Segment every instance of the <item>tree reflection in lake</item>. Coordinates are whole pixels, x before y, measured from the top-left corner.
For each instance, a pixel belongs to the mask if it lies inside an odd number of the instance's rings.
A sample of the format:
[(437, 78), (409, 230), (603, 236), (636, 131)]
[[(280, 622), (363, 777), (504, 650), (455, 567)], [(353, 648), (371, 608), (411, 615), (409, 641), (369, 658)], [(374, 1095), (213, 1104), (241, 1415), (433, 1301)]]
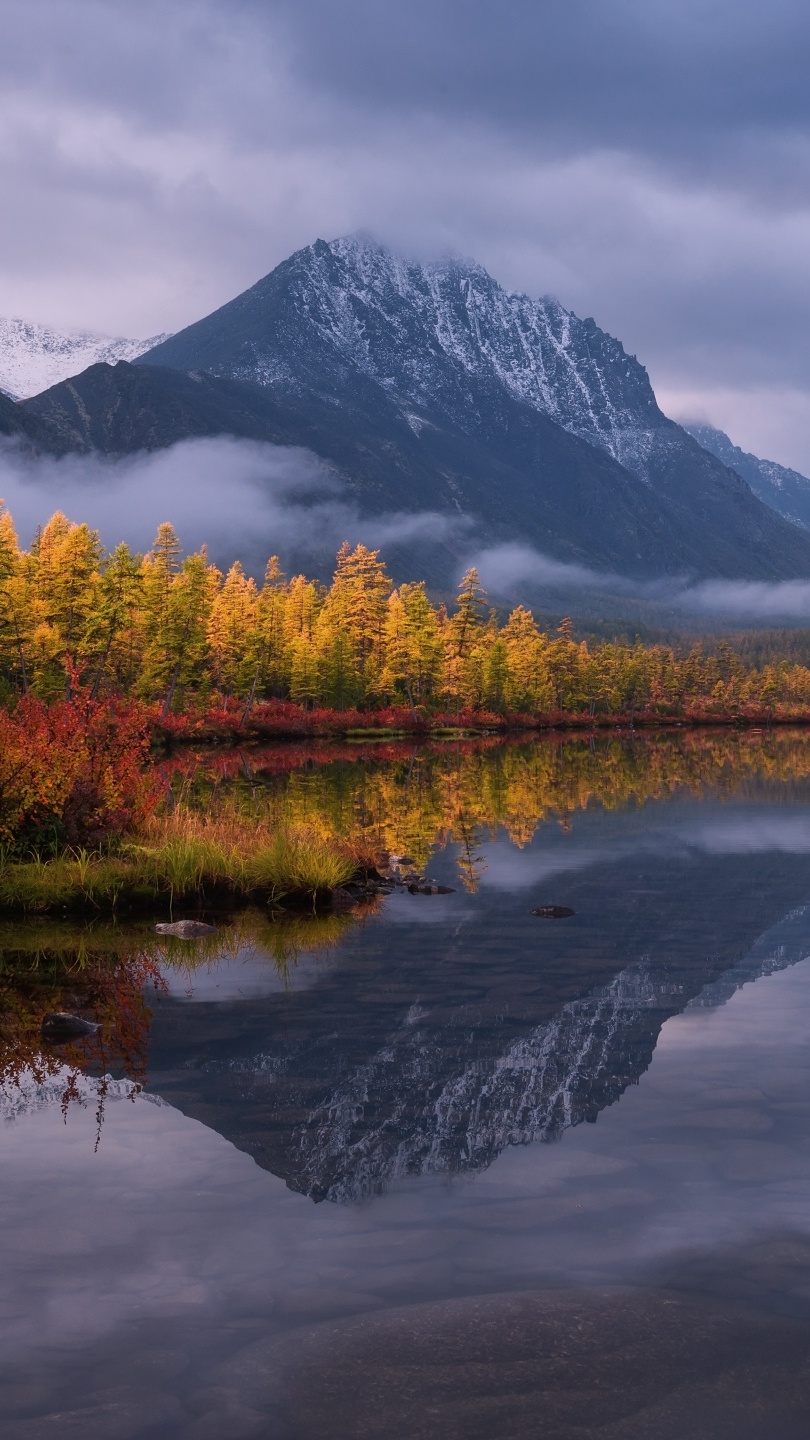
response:
[(527, 740), (489, 737), (418, 744), (408, 741), (316, 742), (208, 754), (180, 753), (160, 762), (164, 784), (176, 794), (208, 808), (237, 800), (247, 809), (274, 816), (280, 824), (294, 822), (326, 836), (361, 837), (372, 848), (411, 856), (423, 868), (436, 845), (457, 844), (458, 872), (466, 887), (474, 889), (485, 860), (479, 852), (486, 839), (502, 831), (517, 848), (528, 845), (542, 824), (552, 818), (565, 830), (576, 813), (594, 806), (612, 810), (678, 795), (740, 797), (764, 782), (781, 782), (785, 799), (810, 789), (810, 730), (737, 731), (726, 729), (590, 735), (557, 733)]
[[(665, 1434), (672, 1440), (796, 1440), (806, 1432), (810, 1197), (810, 969), (810, 736), (723, 734), (460, 744), (287, 750), (165, 762), (167, 777), (202, 804), (258, 806), (410, 856), (454, 894), (412, 895), (400, 888), (363, 914), (219, 916), (211, 942), (158, 940), (149, 926), (14, 925), (1, 931), (7, 1116), (3, 1195), (0, 1400), (4, 1440), (42, 1440), (54, 1431), (99, 1440), (118, 1434), (172, 1440), (380, 1436), (380, 1440), (487, 1440), (495, 1434), (610, 1440)], [(43, 1011), (60, 1006), (102, 1019), (103, 1054), (87, 1043), (51, 1052), (39, 1039)], [(74, 1108), (60, 1121), (67, 1058), (81, 1099), (106, 1074), (108, 1102), (144, 1082), (132, 1105), (107, 1105), (103, 1142), (95, 1155), (93, 1116)], [(531, 911), (559, 903), (575, 914), (546, 921)], [(141, 1028), (117, 1024), (122, 992)]]
[[(0, 1109), (9, 1114), (39, 1090), (58, 1097), (65, 1113), (72, 1103), (95, 1103), (100, 1127), (108, 1093), (137, 1095), (145, 1084), (153, 999), (174, 985), (189, 984), (191, 975), (251, 950), (261, 954), (283, 983), (287, 983), (302, 950), (317, 951), (333, 948), (354, 920), (348, 913), (279, 917), (249, 910), (223, 923), (214, 935), (193, 941), (157, 936), (150, 925), (96, 923), (83, 926), (46, 919), (0, 923)], [(86, 1035), (61, 1035), (59, 1026), (48, 1026), (48, 1016), (69, 1016), (96, 1028)]]
[[(0, 1081), (62, 1079), (64, 1105), (80, 1095), (77, 1076), (94, 1077), (102, 1108), (107, 1077), (144, 1084), (150, 1043), (154, 1081), (181, 1107), (202, 1115), (312, 1198), (358, 1199), (411, 1172), (481, 1169), (506, 1145), (553, 1138), (614, 1100), (647, 1068), (662, 1022), (724, 973), (785, 910), (805, 899), (803, 863), (781, 861), (765, 887), (760, 855), (697, 854), (691, 840), (666, 823), (693, 796), (702, 818), (778, 794), (780, 805), (810, 791), (810, 733), (725, 732), (436, 742), (418, 748), (409, 742), (278, 746), (245, 754), (185, 755), (162, 763), (165, 782), (208, 809), (235, 802), (330, 834), (362, 837), (365, 844), (455, 872), (469, 893), (483, 890), (473, 913), (460, 898), (420, 914), (400, 894), (387, 902), (386, 940), (377, 927), (361, 930), (333, 968), (318, 967), (311, 989), (283, 1008), (301, 957), (317, 956), (348, 940), (359, 913), (286, 915), (251, 911), (219, 919), (217, 935), (191, 942), (155, 936), (150, 924), (73, 926), (36, 920), (0, 929)], [(565, 874), (566, 898), (580, 914), (548, 934), (519, 901), (504, 912), (503, 893), (516, 892), (534, 876)], [(99, 1023), (97, 1035), (58, 1046), (42, 1044), (43, 1015), (66, 1010)], [(211, 1016), (176, 1010), (184, 994), (200, 994), (211, 972)], [(224, 962), (239, 976), (223, 1036)], [(267, 1046), (274, 1013), (283, 1014), (283, 1031)], [(604, 826), (610, 813), (616, 816), (606, 847)], [(701, 955), (690, 944), (696, 933), (704, 939)], [(474, 913), (476, 931), (472, 945), (466, 929)], [(265, 978), (247, 983), (247, 965)], [(149, 1041), (155, 1003), (160, 1023)]]
[[(748, 954), (758, 937), (809, 896), (805, 858), (810, 842), (793, 813), (762, 809), (805, 793), (810, 744), (803, 733), (750, 736), (723, 734), (610, 739), (593, 746), (581, 740), (430, 748), (412, 757), (331, 759), (321, 768), (272, 773), (257, 802), (346, 834), (349, 823), (361, 823), (366, 838), (422, 861), (437, 847), (430, 873), (459, 871), (476, 900), (459, 895), (428, 908), (401, 894), (391, 897), (382, 923), (357, 932), (332, 966), (288, 1005), (282, 996), (232, 999), (225, 1019), (220, 999), (184, 1012), (175, 998), (159, 1005), (153, 1044), (154, 1084), (171, 1102), (217, 1129), (314, 1200), (357, 1201), (414, 1174), (473, 1172), (486, 1168), (506, 1146), (553, 1139), (615, 1101), (648, 1068), (662, 1024)], [(523, 898), (539, 883), (546, 887), (538, 899), (564, 898), (576, 916), (551, 927), (531, 917)], [(805, 954), (802, 927), (787, 951), (791, 963)]]

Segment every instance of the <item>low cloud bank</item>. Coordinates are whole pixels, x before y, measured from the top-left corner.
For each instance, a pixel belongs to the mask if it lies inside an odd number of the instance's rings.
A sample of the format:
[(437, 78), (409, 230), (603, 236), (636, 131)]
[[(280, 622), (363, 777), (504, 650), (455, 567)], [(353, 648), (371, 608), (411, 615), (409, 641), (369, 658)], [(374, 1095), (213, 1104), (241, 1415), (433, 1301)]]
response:
[(262, 565), (271, 552), (301, 562), (331, 559), (344, 539), (383, 548), (392, 544), (441, 542), (465, 529), (463, 520), (435, 513), (390, 513), (364, 519), (338, 477), (316, 456), (304, 449), (219, 437), (183, 441), (167, 449), (111, 461), (96, 455), (30, 460), (11, 444), (0, 450), (0, 493), (13, 517), (23, 545), (30, 544), (36, 530), (56, 509), (97, 529), (108, 548), (124, 540), (139, 552), (150, 548), (158, 523), (170, 520), (188, 552), (206, 543), (213, 559), (224, 565), (239, 557), (250, 569)]
[(516, 601), (530, 599), (532, 592), (540, 589), (564, 592), (572, 597), (581, 592), (622, 597), (630, 600), (652, 602), (689, 614), (750, 621), (805, 620), (810, 624), (810, 579), (775, 582), (720, 580), (693, 581), (686, 577), (663, 577), (644, 581), (596, 570), (576, 564), (565, 564), (521, 544), (506, 544), (484, 550), (473, 558), (482, 582), (492, 595)]
[[(37, 528), (57, 509), (98, 529), (106, 547), (125, 540), (138, 552), (149, 549), (159, 522), (172, 521), (186, 552), (206, 543), (213, 561), (226, 566), (239, 557), (248, 569), (259, 574), (269, 554), (278, 552), (285, 566), (308, 566), (319, 573), (330, 566), (341, 541), (361, 542), (390, 553), (392, 547), (451, 544), (455, 554), (472, 545), (472, 519), (435, 512), (391, 512), (365, 517), (342, 481), (319, 457), (304, 449), (222, 437), (186, 440), (164, 450), (111, 460), (96, 455), (30, 459), (11, 443), (0, 447), (0, 494), (13, 517), (22, 543), (29, 546)], [(468, 557), (494, 599), (530, 604), (539, 591), (552, 591), (574, 609), (577, 595), (587, 594), (596, 606), (602, 597), (656, 603), (682, 613), (747, 621), (810, 621), (810, 579), (772, 583), (667, 577), (639, 580), (560, 561), (517, 542), (485, 548)]]

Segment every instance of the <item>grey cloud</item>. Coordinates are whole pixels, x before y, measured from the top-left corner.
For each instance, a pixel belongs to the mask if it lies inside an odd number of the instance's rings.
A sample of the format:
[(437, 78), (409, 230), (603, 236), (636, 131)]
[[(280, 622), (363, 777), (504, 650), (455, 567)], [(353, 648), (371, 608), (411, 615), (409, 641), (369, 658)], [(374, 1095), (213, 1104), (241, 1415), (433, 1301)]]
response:
[(184, 441), (168, 449), (112, 462), (93, 456), (31, 462), (12, 447), (0, 450), (0, 492), (24, 542), (29, 544), (35, 530), (56, 508), (97, 529), (110, 549), (123, 539), (141, 552), (149, 548), (159, 522), (173, 523), (187, 551), (206, 543), (213, 560), (228, 566), (237, 557), (259, 575), (269, 554), (278, 552), (286, 564), (309, 564), (321, 571), (327, 569), (343, 539), (377, 546), (414, 541), (440, 543), (452, 533), (463, 532), (463, 523), (435, 513), (387, 514), (364, 520), (327, 467), (309, 451), (225, 438)]
[(606, 596), (655, 602), (683, 615), (749, 621), (810, 620), (810, 579), (774, 583), (718, 580), (695, 583), (685, 576), (679, 579), (667, 577), (641, 582), (607, 572), (598, 572), (582, 566), (565, 564), (521, 544), (504, 544), (480, 552), (472, 558), (485, 586), (495, 595), (514, 602), (530, 599), (534, 592), (551, 590), (571, 600), (584, 591)]
[[(474, 254), (505, 284), (537, 294), (549, 292), (618, 335), (645, 362), (664, 401), (705, 394), (708, 414), (746, 448), (810, 470), (810, 435), (798, 412), (810, 393), (807, 329), (810, 324), (810, 110), (805, 73), (810, 11), (796, 0), (715, 0), (709, 7), (694, 0), (509, 0), (499, 8), (480, 0), (374, 4), (367, 0), (182, 0), (131, 7), (120, 0), (6, 0), (0, 66), (0, 182), (10, 217), (0, 240), (0, 312), (134, 336), (176, 329), (233, 296), (301, 245), (365, 226), (397, 246)], [(770, 434), (792, 395), (797, 417)]]
[(709, 854), (741, 854), (774, 852), (791, 854), (810, 854), (810, 820), (802, 816), (776, 813), (740, 817), (735, 820), (696, 827), (684, 837), (687, 843)]
[(740, 128), (794, 128), (807, 122), (806, 52), (810, 33), (810, 14), (794, 0), (778, 0), (766, 9), (752, 0), (717, 0), (710, 6), (690, 0), (620, 0), (608, 6), (600, 0), (511, 0), (495, 8), (485, 0), (415, 0), (409, 7), (381, 7), (368, 0), (351, 0), (338, 8), (318, 0), (280, 0), (274, 12), (284, 14), (298, 69), (324, 87), (365, 97), (376, 108), (398, 107), (481, 117), (518, 126), (555, 147), (595, 142), (633, 150), (678, 152), (694, 148), (708, 132), (711, 143)]
[(810, 581), (788, 581), (771, 585), (757, 582), (727, 582), (705, 582), (696, 586), (687, 587), (675, 597), (676, 603), (685, 609), (704, 613), (758, 620), (798, 619), (806, 621), (810, 619)]
[(422, 117), (504, 133), (544, 158), (612, 149), (681, 165), (699, 175), (712, 170), (750, 190), (754, 171), (768, 196), (795, 194), (798, 170), (808, 171), (796, 141), (807, 133), (808, 111), (805, 60), (810, 34), (810, 12), (793, 0), (776, 0), (766, 9), (752, 0), (718, 0), (711, 6), (668, 0), (568, 0), (511, 0), (496, 9), (486, 0), (418, 0), (406, 7), (351, 0), (340, 6), (315, 0), (181, 0), (169, 9), (153, 0), (134, 9), (115, 0), (77, 0), (68, 12), (54, 0), (6, 0), (1, 74), (53, 96), (129, 115), (145, 130), (184, 129), (232, 134), (242, 144), (266, 144), (269, 129), (320, 130), (326, 108), (345, 134), (369, 118), (411, 122)]
[(810, 819), (788, 813), (751, 811), (749, 807), (743, 812), (725, 818), (657, 828), (652, 824), (638, 833), (618, 833), (613, 836), (609, 848), (595, 843), (585, 830), (583, 835), (566, 836), (564, 844), (549, 845), (541, 833), (526, 849), (519, 851), (499, 838), (485, 845), (486, 868), (481, 877), (481, 887), (516, 894), (556, 880), (607, 865), (620, 865), (643, 857), (684, 861), (701, 854), (720, 855), (741, 855), (773, 852), (802, 855), (810, 853)]

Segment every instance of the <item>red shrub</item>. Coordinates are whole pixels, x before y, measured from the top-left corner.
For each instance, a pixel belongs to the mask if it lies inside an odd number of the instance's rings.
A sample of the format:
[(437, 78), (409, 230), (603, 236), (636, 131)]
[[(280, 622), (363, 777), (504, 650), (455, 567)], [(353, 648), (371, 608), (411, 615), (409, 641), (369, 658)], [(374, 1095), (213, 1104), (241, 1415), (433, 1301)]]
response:
[(138, 703), (128, 701), (94, 702), (79, 694), (76, 699), (49, 704), (27, 696), (12, 713), (0, 713), (0, 843), (38, 847), (44, 843), (96, 847), (120, 835), (144, 818), (155, 799), (152, 777), (145, 767), (148, 751), (149, 715)]

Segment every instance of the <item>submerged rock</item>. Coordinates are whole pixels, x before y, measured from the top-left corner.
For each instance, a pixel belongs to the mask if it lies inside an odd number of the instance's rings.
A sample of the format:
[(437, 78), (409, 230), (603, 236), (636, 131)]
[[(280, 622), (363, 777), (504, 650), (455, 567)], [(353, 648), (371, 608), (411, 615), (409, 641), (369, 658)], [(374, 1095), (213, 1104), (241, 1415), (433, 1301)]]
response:
[(41, 1029), (43, 1039), (52, 1044), (59, 1044), (92, 1036), (96, 1034), (99, 1029), (99, 1025), (67, 1012), (50, 1012), (44, 1016)]
[(533, 916), (537, 916), (543, 918), (556, 919), (567, 918), (574, 915), (575, 911), (569, 907), (557, 905), (546, 905), (534, 909), (530, 912)]
[(407, 888), (410, 894), (423, 894), (427, 895), (442, 894), (442, 895), (455, 893), (453, 887), (433, 884), (409, 884)]
[(190, 920), (180, 920), (182, 921), (158, 923), (155, 927), (155, 933), (175, 936), (181, 938), (200, 938), (207, 935), (216, 933), (216, 928), (203, 922)]

